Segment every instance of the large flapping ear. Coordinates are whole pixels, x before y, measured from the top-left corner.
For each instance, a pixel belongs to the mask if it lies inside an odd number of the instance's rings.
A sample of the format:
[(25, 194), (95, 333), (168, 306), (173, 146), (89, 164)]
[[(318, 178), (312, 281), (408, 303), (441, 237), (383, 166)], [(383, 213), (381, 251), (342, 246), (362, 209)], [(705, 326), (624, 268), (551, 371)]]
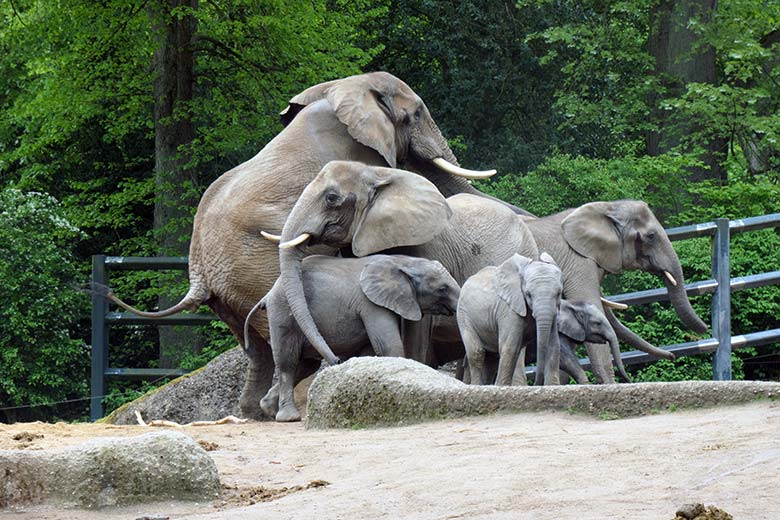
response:
[(375, 304), (391, 310), (406, 320), (417, 321), (422, 318), (422, 313), (416, 297), (416, 293), (410, 277), (403, 271), (398, 263), (394, 261), (392, 256), (378, 256), (376, 260), (370, 262), (363, 269), (360, 276), (360, 287), (368, 299)]
[(595, 261), (602, 268), (613, 273), (619, 272), (622, 268), (622, 242), (619, 232), (620, 221), (616, 219), (613, 203), (607, 202), (592, 202), (581, 206), (563, 220), (561, 224), (563, 235), (568, 244), (578, 253)]
[(525, 299), (523, 288), (523, 270), (532, 260), (529, 258), (516, 254), (502, 263), (497, 269), (493, 279), (494, 286), (497, 294), (504, 302), (508, 304), (513, 311), (523, 318), (527, 315), (527, 305)]
[(581, 320), (582, 316), (578, 311), (580, 310), (577, 304), (573, 304), (563, 299), (558, 313), (557, 324), (559, 333), (563, 334), (576, 342), (581, 343), (585, 341), (586, 335), (584, 325)]
[(288, 106), (283, 110), (279, 114), (282, 123), (285, 127), (292, 121), (303, 108), (310, 104), (325, 98), (325, 92), (332, 86), (342, 80), (333, 80), (312, 86), (292, 98), (289, 102)]
[(383, 157), (389, 166), (394, 168), (396, 164), (397, 153), (395, 127), (391, 117), (394, 111), (392, 97), (389, 92), (385, 92), (380, 84), (374, 85), (372, 80), (365, 74), (344, 79), (327, 89), (326, 97), (335, 111), (336, 115), (341, 122), (346, 125), (349, 133), (358, 142), (375, 150)]
[(369, 201), (356, 226), (352, 243), (353, 253), (359, 257), (395, 247), (418, 245), (427, 242), (444, 230), (452, 213), (447, 201), (434, 185), (422, 176), (406, 171), (387, 168), (368, 167), (364, 173), (369, 178), (368, 183), (372, 186), (369, 195)]

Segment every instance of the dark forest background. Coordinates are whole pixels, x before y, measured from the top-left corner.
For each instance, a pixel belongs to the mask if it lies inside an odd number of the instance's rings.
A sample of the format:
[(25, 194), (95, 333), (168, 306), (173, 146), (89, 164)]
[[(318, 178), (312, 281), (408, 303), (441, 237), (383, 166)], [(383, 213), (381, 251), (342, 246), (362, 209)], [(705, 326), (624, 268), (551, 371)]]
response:
[[(0, 3), (0, 302), (0, 421), (78, 419), (86, 416), (89, 379), (89, 298), (76, 289), (89, 278), (90, 255), (186, 255), (192, 216), (202, 191), (223, 172), (256, 154), (281, 128), (277, 114), (295, 94), (312, 84), (365, 71), (386, 70), (404, 80), (422, 97), (465, 167), (499, 169), (499, 176), (479, 187), (541, 216), (590, 201), (629, 198), (645, 199), (667, 227), (708, 221), (718, 217), (740, 218), (780, 211), (780, 0), (711, 0), (521, 0), (517, 2), (366, 0), (59, 0), (9, 0)], [(199, 366), (235, 344), (226, 327), (218, 323), (197, 332), (139, 327), (112, 328), (111, 366)], [(111, 276), (114, 292), (146, 309), (165, 306), (185, 293), (186, 279), (173, 272), (130, 272)], [(780, 269), (780, 235), (776, 229), (741, 234), (732, 239), (732, 276)], [(733, 334), (778, 327), (780, 287), (768, 287), (733, 294)], [(634, 330), (658, 345), (695, 340), (666, 305), (652, 304), (623, 314)], [(709, 355), (635, 368), (635, 380), (711, 379)], [(735, 377), (778, 379), (776, 345), (734, 352)], [(710, 278), (710, 240), (675, 242), (689, 281)], [(656, 280), (640, 272), (608, 279), (607, 294), (656, 287)], [(160, 381), (112, 383), (106, 402), (110, 409)], [(708, 316), (710, 296), (693, 300), (701, 316)]]

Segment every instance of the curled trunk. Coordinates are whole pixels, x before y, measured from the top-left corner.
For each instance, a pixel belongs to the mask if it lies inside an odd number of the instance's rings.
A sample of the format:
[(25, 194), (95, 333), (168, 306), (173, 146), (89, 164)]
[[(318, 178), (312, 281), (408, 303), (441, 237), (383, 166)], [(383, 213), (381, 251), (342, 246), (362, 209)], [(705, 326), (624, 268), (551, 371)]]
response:
[(675, 359), (675, 355), (668, 351), (655, 347), (622, 324), (614, 315), (610, 308), (604, 307), (604, 313), (616, 334), (617, 338), (638, 350), (642, 351), (660, 358), (670, 360)]
[(619, 375), (623, 378), (624, 382), (625, 381), (631, 384), (632, 380), (626, 372), (621, 356), (617, 337), (614, 332), (607, 337), (608, 343), (612, 352), (614, 363), (618, 370)]

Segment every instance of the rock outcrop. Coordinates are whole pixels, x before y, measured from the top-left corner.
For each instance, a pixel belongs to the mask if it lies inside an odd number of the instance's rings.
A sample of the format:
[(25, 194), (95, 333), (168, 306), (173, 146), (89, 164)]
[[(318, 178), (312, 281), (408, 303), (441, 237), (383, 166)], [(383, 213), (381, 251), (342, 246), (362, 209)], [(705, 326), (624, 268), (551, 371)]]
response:
[(128, 438), (101, 438), (78, 446), (60, 449), (32, 451), (0, 450), (0, 473), (2, 480), (0, 487), (0, 508), (32, 504), (49, 503), (67, 507), (85, 507), (90, 508), (160, 500), (200, 500), (217, 498), (220, 488), (219, 478), (215, 464), (202, 447), (185, 434), (171, 431), (161, 431)]
[(780, 397), (780, 383), (747, 381), (699, 381), (602, 385), (574, 385), (539, 387), (507, 387), (466, 385), (429, 367), (408, 359), (364, 357), (351, 359), (345, 363), (322, 370), (310, 385), (308, 396), (308, 428), (348, 428), (366, 426), (407, 424), (432, 419), (493, 413), (501, 411), (529, 411), (552, 410), (587, 413), (609, 419), (654, 413), (682, 408), (741, 403), (760, 398)]

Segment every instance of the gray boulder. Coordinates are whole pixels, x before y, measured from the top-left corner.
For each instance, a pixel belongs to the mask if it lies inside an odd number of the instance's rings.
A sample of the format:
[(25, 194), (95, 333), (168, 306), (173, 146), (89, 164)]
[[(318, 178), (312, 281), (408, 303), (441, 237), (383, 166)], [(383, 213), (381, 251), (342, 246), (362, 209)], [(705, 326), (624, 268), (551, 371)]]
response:
[(161, 431), (128, 438), (101, 438), (78, 446), (61, 449), (34, 451), (0, 450), (0, 473), (3, 477), (0, 489), (0, 508), (29, 504), (50, 503), (68, 507), (85, 507), (90, 508), (160, 500), (200, 500), (217, 498), (220, 488), (219, 478), (214, 462), (200, 446), (188, 436), (178, 432)]
[(163, 419), (184, 424), (194, 421), (207, 420), (218, 420), (229, 415), (240, 416), (239, 398), (245, 379), (248, 360), (242, 350), (237, 347), (222, 354), (200, 369), (170, 382), (119, 408), (102, 420), (114, 424), (138, 424), (133, 411), (138, 410), (146, 421)]
[(554, 410), (589, 413), (606, 418), (615, 418), (653, 413), (679, 408), (741, 403), (760, 398), (780, 396), (780, 383), (748, 381), (698, 381), (601, 385), (575, 385), (536, 387), (506, 387), (466, 385), (455, 379), (417, 362), (405, 358), (354, 358), (342, 364), (325, 369), (316, 376), (309, 389), (307, 426), (314, 428), (349, 428), (367, 426), (405, 424), (433, 419), (485, 414), (501, 411), (533, 411)]

